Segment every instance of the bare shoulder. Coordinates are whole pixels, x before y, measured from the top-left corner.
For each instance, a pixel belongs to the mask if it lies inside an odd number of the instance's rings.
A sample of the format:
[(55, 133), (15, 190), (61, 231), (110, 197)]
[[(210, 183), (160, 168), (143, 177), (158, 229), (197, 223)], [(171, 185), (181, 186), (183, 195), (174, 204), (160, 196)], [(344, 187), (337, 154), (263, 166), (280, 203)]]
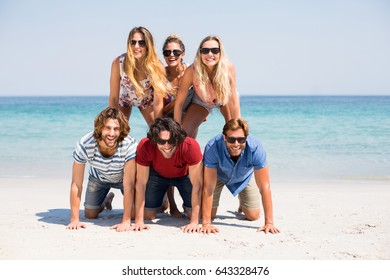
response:
[(117, 56), (117, 58), (116, 56), (112, 62), (112, 67), (117, 66), (119, 66), (120, 58), (120, 56)]
[(119, 61), (122, 55), (118, 55), (120, 56), (116, 56), (113, 61), (114, 62), (120, 63), (119, 62)]
[(185, 70), (184, 75), (193, 75), (194, 71), (194, 67), (192, 63), (191, 65), (187, 66)]
[(234, 65), (231, 61), (227, 59), (227, 63), (229, 70), (234, 71), (235, 70), (235, 66)]
[(158, 64), (157, 62), (159, 68), (164, 71), (166, 71), (166, 67), (164, 65), (161, 60), (158, 60)]

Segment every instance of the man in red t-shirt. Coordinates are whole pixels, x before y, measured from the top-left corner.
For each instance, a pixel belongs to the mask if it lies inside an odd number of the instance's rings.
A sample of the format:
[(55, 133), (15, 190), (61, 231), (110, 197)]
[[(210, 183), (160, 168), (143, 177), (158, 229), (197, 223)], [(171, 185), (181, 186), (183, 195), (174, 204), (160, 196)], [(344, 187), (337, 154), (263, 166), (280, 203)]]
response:
[(169, 186), (176, 186), (183, 200), (183, 206), (190, 219), (190, 223), (181, 229), (185, 232), (199, 232), (198, 224), (199, 220), (201, 190), (203, 179), (203, 170), (202, 155), (200, 147), (198, 143), (195, 139), (188, 137), (186, 133), (178, 123), (171, 118), (157, 118), (150, 127), (146, 138), (142, 139), (138, 145), (136, 159), (137, 167), (135, 205), (136, 209), (135, 226), (135, 230), (141, 230), (150, 228), (144, 224), (144, 219), (153, 220), (162, 207), (164, 197)]

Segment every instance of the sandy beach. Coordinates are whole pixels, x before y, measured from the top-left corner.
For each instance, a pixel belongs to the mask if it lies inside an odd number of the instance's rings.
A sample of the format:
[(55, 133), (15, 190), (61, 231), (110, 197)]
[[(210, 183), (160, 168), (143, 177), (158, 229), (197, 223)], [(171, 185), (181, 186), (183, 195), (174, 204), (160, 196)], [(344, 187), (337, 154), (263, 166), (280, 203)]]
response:
[(242, 215), (236, 212), (238, 204), (237, 199), (224, 190), (218, 215), (214, 222), (220, 229), (220, 233), (209, 235), (183, 233), (178, 229), (188, 221), (174, 218), (166, 214), (160, 214), (157, 219), (148, 223), (152, 229), (147, 231), (119, 233), (109, 228), (122, 220), (122, 195), (117, 191), (113, 203), (113, 210), (103, 212), (97, 220), (84, 220), (88, 228), (76, 231), (64, 229), (69, 220), (69, 181), (64, 179), (8, 178), (0, 178), (0, 191), (2, 199), (0, 217), (0, 259), (5, 260), (159, 260), (336, 260), (390, 260), (390, 226), (390, 188), (387, 182), (370, 182), (294, 183), (274, 182), (272, 186), (273, 193), (275, 225), (282, 231), (278, 236), (255, 231), (263, 222), (263, 215), (260, 221), (251, 222), (244, 220)]

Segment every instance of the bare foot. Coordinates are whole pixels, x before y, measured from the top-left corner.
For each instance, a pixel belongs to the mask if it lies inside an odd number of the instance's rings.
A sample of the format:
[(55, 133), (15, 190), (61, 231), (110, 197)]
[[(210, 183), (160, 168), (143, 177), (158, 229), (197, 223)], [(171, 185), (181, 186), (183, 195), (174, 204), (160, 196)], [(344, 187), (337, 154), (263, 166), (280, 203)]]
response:
[(165, 194), (163, 201), (162, 208), (161, 212), (164, 213), (167, 211), (170, 205), (168, 199), (166, 195)]
[(183, 218), (186, 216), (181, 212), (175, 207), (176, 208), (171, 208), (170, 211), (170, 215), (175, 218)]
[(115, 196), (113, 192), (109, 192), (111, 193), (108, 193), (103, 203), (104, 209), (107, 210), (112, 210), (112, 201), (114, 197)]

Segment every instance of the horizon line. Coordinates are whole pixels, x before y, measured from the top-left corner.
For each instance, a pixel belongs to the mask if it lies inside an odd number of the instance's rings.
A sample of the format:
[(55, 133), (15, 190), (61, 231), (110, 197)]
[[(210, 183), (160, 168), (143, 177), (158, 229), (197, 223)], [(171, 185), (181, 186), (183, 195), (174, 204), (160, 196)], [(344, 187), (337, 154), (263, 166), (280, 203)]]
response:
[[(368, 93), (356, 94), (349, 93), (345, 94), (336, 94), (332, 93), (326, 94), (285, 94), (279, 93), (281, 94), (275, 94), (267, 93), (269, 94), (262, 93), (258, 93), (260, 94), (239, 94), (239, 97), (252, 97), (256, 96), (271, 97), (317, 97), (315, 96), (322, 97), (355, 97), (353, 96), (360, 97), (374, 97), (376, 96), (381, 97), (390, 96), (390, 93), (380, 93), (370, 94)], [(99, 95), (79, 94), (81, 95), (76, 94), (74, 95), (0, 95), (0, 98), (21, 97), (107, 97), (108, 99), (108, 95)]]

